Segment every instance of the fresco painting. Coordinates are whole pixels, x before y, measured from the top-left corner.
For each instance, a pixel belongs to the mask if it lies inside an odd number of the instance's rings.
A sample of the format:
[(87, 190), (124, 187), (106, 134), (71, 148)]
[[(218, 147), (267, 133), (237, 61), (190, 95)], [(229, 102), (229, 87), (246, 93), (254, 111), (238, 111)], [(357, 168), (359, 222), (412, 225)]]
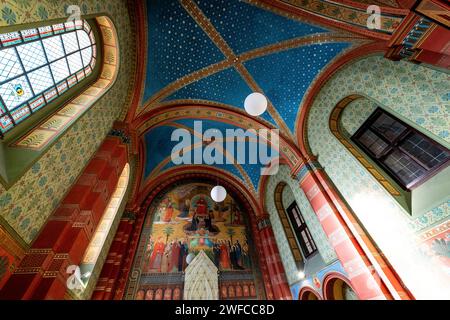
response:
[(193, 183), (177, 187), (163, 196), (154, 209), (153, 214), (149, 216), (146, 226), (152, 229), (146, 239), (140, 239), (146, 241), (145, 257), (143, 260), (142, 273), (160, 273), (183, 272), (188, 264), (200, 251), (204, 251), (220, 271), (233, 271), (250, 270), (252, 266), (248, 236), (248, 231), (241, 206), (229, 195), (222, 203), (216, 203), (208, 196), (213, 186), (208, 184)]

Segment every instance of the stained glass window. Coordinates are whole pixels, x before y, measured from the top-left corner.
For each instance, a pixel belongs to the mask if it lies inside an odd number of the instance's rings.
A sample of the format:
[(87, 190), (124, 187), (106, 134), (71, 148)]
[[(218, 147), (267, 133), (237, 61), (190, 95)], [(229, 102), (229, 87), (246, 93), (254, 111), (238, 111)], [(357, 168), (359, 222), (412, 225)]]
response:
[(447, 166), (450, 161), (450, 151), (441, 145), (420, 133), (416, 130), (381, 109), (377, 109), (361, 127), (352, 138), (355, 143), (359, 146), (380, 166), (385, 169), (390, 176), (405, 189), (411, 190), (425, 181), (437, 172)]
[(85, 21), (78, 20), (70, 22), (20, 31), (0, 34), (0, 137), (8, 131), (38, 110), (44, 107), (53, 100), (90, 75), (94, 69), (96, 58), (95, 38), (89, 24)]

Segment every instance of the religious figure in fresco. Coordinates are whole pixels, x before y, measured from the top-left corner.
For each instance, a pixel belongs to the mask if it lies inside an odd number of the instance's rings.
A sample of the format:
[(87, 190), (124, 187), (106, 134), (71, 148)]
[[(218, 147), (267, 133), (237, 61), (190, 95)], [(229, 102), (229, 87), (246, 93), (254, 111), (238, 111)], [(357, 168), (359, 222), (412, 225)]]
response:
[(231, 268), (231, 266), (229, 253), (229, 249), (224, 239), (220, 243), (220, 265), (222, 270), (232, 269)]
[(179, 242), (180, 248), (178, 263), (178, 271), (180, 272), (185, 270), (187, 264), (186, 262), (186, 258), (189, 253), (189, 250), (188, 245), (186, 240), (184, 240), (183, 243)]
[(199, 226), (200, 222), (199, 218), (198, 218), (195, 213), (192, 219), (191, 224), (189, 228), (189, 231), (197, 231)]
[(190, 203), (189, 199), (186, 199), (184, 202), (182, 201), (179, 207), (181, 213), (178, 216), (178, 218), (187, 218), (189, 216), (190, 208)]
[(220, 247), (218, 243), (216, 241), (213, 246), (213, 248), (214, 264), (215, 264), (217, 268), (220, 268)]
[(162, 237), (159, 237), (154, 245), (152, 254), (151, 255), (149, 262), (149, 269), (160, 269), (162, 260), (164, 254), (165, 248), (164, 242), (162, 241)]
[(165, 213), (162, 220), (167, 223), (169, 223), (171, 221), (174, 211), (173, 205), (172, 204), (169, 198), (169, 203), (165, 211)]
[(181, 248), (180, 243), (176, 240), (172, 242), (171, 253), (171, 258), (168, 270), (168, 272), (173, 272), (178, 270), (179, 261)]
[(195, 212), (196, 216), (200, 216), (202, 217), (207, 215), (208, 211), (208, 205), (204, 198), (205, 197), (202, 197), (197, 201), (196, 206)]
[(160, 272), (167, 273), (165, 272), (170, 272), (169, 270), (171, 263), (171, 259), (172, 243), (167, 243), (167, 244), (165, 247), (164, 253), (162, 259), (160, 268)]
[(155, 222), (160, 222), (162, 218), (164, 211), (165, 213), (165, 208), (162, 204), (161, 206), (159, 206), (155, 213), (154, 223)]
[(242, 247), (242, 264), (245, 269), (251, 269), (251, 262), (249, 252), (249, 248), (247, 239), (245, 239), (245, 242)]
[(196, 254), (201, 250), (205, 252), (219, 269), (231, 272), (250, 269), (251, 265), (248, 241), (247, 243), (245, 220), (237, 203), (230, 196), (221, 204), (214, 204), (207, 194), (211, 190), (203, 187), (186, 187), (179, 192), (177, 188), (165, 195), (160, 201), (153, 217), (152, 223), (146, 223), (146, 228), (151, 228), (150, 235), (144, 249), (144, 256), (145, 261), (142, 272), (147, 273), (156, 273), (161, 272), (166, 273), (183, 272), (187, 266), (186, 259), (190, 252)]
[(240, 208), (236, 208), (234, 212), (232, 224), (236, 225), (240, 225), (242, 224), (241, 217), (241, 213), (239, 209)]
[(154, 290), (149, 289), (148, 291), (147, 289), (145, 296), (145, 300), (153, 300), (154, 298)]

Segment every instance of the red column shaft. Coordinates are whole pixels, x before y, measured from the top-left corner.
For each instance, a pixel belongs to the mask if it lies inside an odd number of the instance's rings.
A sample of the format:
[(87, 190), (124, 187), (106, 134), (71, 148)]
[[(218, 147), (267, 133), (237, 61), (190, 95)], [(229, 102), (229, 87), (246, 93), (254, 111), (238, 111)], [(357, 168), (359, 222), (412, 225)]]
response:
[(49, 219), (23, 260), (0, 292), (0, 299), (64, 299), (67, 290), (66, 282), (69, 275), (66, 271), (69, 265), (78, 265), (81, 261), (85, 251), (110, 198), (121, 173), (126, 163), (127, 155), (126, 146), (120, 143), (120, 139), (110, 137), (105, 140), (62, 202)]
[(329, 240), (344, 268), (347, 273), (352, 285), (360, 299), (392, 299), (392, 296), (377, 274), (373, 271), (373, 267), (368, 258), (358, 243), (342, 218), (339, 212), (318, 179), (314, 172), (308, 171), (301, 181), (300, 186), (304, 191), (326, 234)]

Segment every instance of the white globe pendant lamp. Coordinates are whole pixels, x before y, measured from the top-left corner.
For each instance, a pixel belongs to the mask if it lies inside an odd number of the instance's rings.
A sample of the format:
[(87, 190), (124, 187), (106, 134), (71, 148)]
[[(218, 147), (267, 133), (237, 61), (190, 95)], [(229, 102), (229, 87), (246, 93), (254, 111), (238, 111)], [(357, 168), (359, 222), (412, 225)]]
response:
[(219, 203), (224, 201), (227, 195), (226, 189), (222, 186), (218, 185), (211, 189), (211, 197), (215, 202)]
[(251, 115), (252, 116), (259, 116), (264, 113), (267, 109), (268, 103), (267, 99), (263, 94), (256, 92), (251, 94), (245, 99), (244, 103), (244, 107), (247, 113)]

